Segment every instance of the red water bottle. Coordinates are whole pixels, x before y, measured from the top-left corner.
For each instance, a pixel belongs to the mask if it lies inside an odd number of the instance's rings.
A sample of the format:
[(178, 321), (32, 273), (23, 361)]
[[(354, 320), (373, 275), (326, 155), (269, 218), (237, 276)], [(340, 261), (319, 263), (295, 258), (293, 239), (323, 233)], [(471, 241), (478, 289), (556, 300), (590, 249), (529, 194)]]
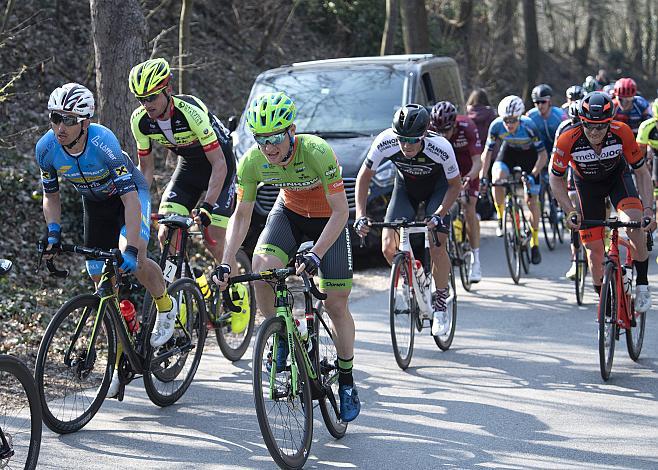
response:
[(130, 300), (125, 299), (120, 302), (120, 310), (126, 322), (131, 333), (135, 333), (139, 328), (139, 324), (136, 318), (136, 312), (135, 308), (133, 304)]

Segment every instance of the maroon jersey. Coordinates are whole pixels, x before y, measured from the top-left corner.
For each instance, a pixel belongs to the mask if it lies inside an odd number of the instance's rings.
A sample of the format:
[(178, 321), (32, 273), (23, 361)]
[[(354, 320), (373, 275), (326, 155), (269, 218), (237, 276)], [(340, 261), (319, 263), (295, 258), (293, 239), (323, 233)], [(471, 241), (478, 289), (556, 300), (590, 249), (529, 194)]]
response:
[(483, 149), (478, 130), (473, 120), (466, 116), (458, 115), (456, 120), (455, 129), (452, 136), (449, 140), (455, 152), (461, 176), (465, 176), (472, 168), (472, 156), (481, 154)]

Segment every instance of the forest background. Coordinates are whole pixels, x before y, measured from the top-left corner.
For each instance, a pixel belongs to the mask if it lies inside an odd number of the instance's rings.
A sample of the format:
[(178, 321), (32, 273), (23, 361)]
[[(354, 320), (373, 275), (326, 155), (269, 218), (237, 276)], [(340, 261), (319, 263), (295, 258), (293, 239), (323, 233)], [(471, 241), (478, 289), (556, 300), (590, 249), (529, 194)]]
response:
[[(41, 209), (39, 173), (34, 158), (34, 143), (49, 129), (46, 106), (50, 92), (62, 83), (74, 81), (88, 86), (96, 95), (97, 115), (93, 119), (113, 129), (129, 154), (136, 154), (129, 128), (129, 114), (138, 104), (128, 92), (127, 76), (131, 66), (150, 57), (165, 57), (173, 66), (177, 91), (199, 96), (221, 120), (241, 113), (256, 75), (267, 69), (294, 62), (328, 58), (408, 53), (429, 53), (454, 57), (459, 65), (466, 97), (473, 87), (485, 87), (494, 106), (505, 94), (520, 94), (529, 103), (529, 91), (537, 83), (548, 83), (555, 89), (555, 103), (562, 103), (565, 89), (604, 68), (611, 80), (630, 75), (638, 82), (640, 92), (651, 100), (658, 86), (658, 3), (654, 0), (483, 0), (89, 0), (0, 0), (0, 217), (4, 224), (0, 255), (15, 261), (13, 272), (0, 283), (0, 352), (18, 353), (31, 363), (44, 327), (65, 299), (92, 288), (80, 259), (59, 258), (74, 274), (64, 282), (49, 278), (44, 271), (36, 273), (36, 243), (45, 230)], [(81, 204), (71, 185), (63, 184), (63, 227), (65, 240), (81, 242)], [(174, 159), (160, 150), (153, 196), (155, 202), (173, 170)]]

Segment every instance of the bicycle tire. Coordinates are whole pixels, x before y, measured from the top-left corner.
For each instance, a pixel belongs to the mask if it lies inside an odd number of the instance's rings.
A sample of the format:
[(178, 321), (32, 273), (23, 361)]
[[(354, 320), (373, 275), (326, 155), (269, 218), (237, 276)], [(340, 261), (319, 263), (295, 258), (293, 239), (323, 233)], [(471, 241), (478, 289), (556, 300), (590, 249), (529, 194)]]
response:
[[(218, 345), (225, 358), (233, 362), (240, 360), (248, 349), (253, 333), (257, 308), (254, 288), (252, 283), (243, 283), (249, 298), (249, 317), (246, 328), (238, 332), (232, 328), (232, 315), (215, 327), (215, 333)], [(243, 274), (251, 272), (251, 261), (246, 253), (241, 248), (236, 255), (236, 259), (238, 266), (238, 274)], [(212, 308), (221, 309), (221, 302), (218, 298), (214, 300)], [(219, 312), (218, 318), (221, 318), (223, 312)]]
[(604, 381), (608, 380), (611, 372), (618, 329), (617, 322), (617, 302), (616, 277), (617, 273), (613, 264), (607, 263), (605, 268), (599, 305), (598, 327), (598, 338), (599, 352), (600, 372)]
[[(0, 468), (24, 468), (28, 470), (33, 470), (37, 466), (42, 435), (42, 414), (39, 396), (34, 378), (25, 364), (16, 358), (6, 355), (0, 355), (0, 433), (11, 445), (10, 450), (14, 453), (9, 457), (0, 459)], [(26, 406), (29, 410), (29, 421), (25, 412)]]
[(474, 255), (470, 245), (466, 228), (465, 219), (461, 217), (463, 229), (463, 240), (456, 244), (457, 251), (457, 255), (460, 260), (459, 269), (460, 277), (463, 288), (468, 292), (470, 292), (472, 288), (471, 275), (471, 268), (473, 261)]
[(450, 322), (450, 326), (446, 334), (438, 336), (433, 336), (435, 342), (441, 351), (447, 351), (450, 347), (453, 341), (455, 333), (457, 317), (457, 297), (455, 277), (452, 268), (449, 273), (449, 285), (451, 293), (449, 295), (447, 302), (449, 304), (448, 308), (450, 309), (448, 317)]
[[(146, 354), (148, 358), (148, 370), (143, 377), (146, 392), (152, 402), (158, 406), (164, 407), (172, 405), (182, 397), (189, 387), (194, 377), (201, 359), (207, 332), (205, 302), (200, 289), (194, 280), (187, 278), (182, 278), (173, 282), (167, 289), (170, 296), (177, 300), (179, 310), (176, 321), (176, 326), (173, 337), (162, 346), (155, 348), (150, 347), (150, 333), (155, 325), (156, 315), (151, 315), (148, 325), (149, 334), (146, 335)], [(157, 360), (160, 353), (164, 354), (177, 348), (182, 348), (179, 352), (162, 361)]]
[(557, 228), (555, 217), (555, 211), (551, 201), (552, 195), (549, 189), (545, 185), (540, 192), (540, 207), (542, 228), (544, 233), (546, 245), (551, 252), (556, 248)]
[(586, 282), (586, 278), (588, 267), (585, 249), (582, 243), (579, 243), (579, 247), (576, 251), (576, 275), (574, 280), (577, 305), (583, 305), (584, 301), (584, 294)]
[(631, 315), (634, 315), (635, 325), (632, 324), (632, 318), (631, 321), (631, 327), (625, 330), (627, 348), (629, 356), (633, 361), (638, 362), (641, 353), (646, 325), (646, 312), (636, 312), (634, 306), (634, 299), (631, 297), (630, 304)]
[[(298, 366), (298, 386), (301, 393), (296, 397), (291, 397), (289, 393), (292, 389), (291, 383), (291, 375), (289, 368), (275, 375), (276, 390), (283, 392), (274, 399), (270, 399), (270, 372), (267, 367), (272, 368), (272, 350), (274, 339), (277, 335), (286, 338), (286, 325), (281, 317), (271, 317), (263, 322), (259, 329), (254, 348), (253, 361), (253, 391), (257, 418), (263, 439), (272, 458), (281, 468), (302, 469), (310, 453), (313, 431), (313, 409), (310, 382), (300, 350), (302, 346), (294, 339), (294, 352)], [(303, 423), (300, 432), (289, 430), (281, 431), (281, 427), (295, 423)], [(297, 419), (291, 418), (289, 413), (283, 416), (286, 408), (291, 412), (300, 413), (304, 416)], [(291, 448), (293, 438), (298, 435), (302, 437)], [(268, 416), (270, 412), (279, 414), (272, 419)], [(280, 444), (286, 444), (285, 448)]]
[(338, 394), (339, 385), (338, 381), (339, 373), (337, 362), (338, 356), (334, 340), (335, 329), (322, 301), (317, 301), (315, 308), (314, 334), (317, 341), (317, 347), (314, 353), (314, 358), (317, 368), (319, 384), (324, 393), (319, 400), (319, 406), (325, 426), (331, 435), (337, 439), (344, 437), (348, 426), (348, 422), (343, 422), (340, 417), (340, 408)]
[(506, 258), (510, 275), (515, 284), (519, 283), (521, 267), (521, 258), (520, 245), (516, 231), (514, 217), (510, 205), (506, 204), (503, 215), (503, 239)]
[(531, 231), (529, 227), (529, 223), (525, 216), (525, 213), (521, 207), (517, 205), (517, 209), (520, 214), (519, 221), (520, 219), (520, 226), (518, 235), (519, 249), (521, 264), (523, 270), (523, 274), (528, 274), (530, 269), (530, 248), (529, 244), (531, 239)]
[[(107, 311), (101, 313), (102, 323), (97, 333), (95, 344), (96, 357), (90, 370), (83, 369), (82, 364), (86, 357), (88, 345), (100, 300), (97, 296), (90, 294), (83, 294), (73, 298), (64, 304), (53, 317), (45, 332), (39, 348), (35, 368), (35, 378), (41, 404), (43, 420), (47, 427), (57, 434), (65, 434), (78, 431), (90, 421), (100, 408), (109, 388), (115, 363), (116, 347), (115, 332)], [(73, 345), (71, 337), (79, 323), (84, 326)], [(71, 362), (68, 366), (63, 360), (68, 349), (72, 351)], [(74, 405), (68, 417), (64, 417), (67, 400)], [(88, 384), (88, 393), (82, 393), (80, 398), (76, 392), (78, 388)], [(80, 403), (88, 405), (79, 413)], [(115, 308), (108, 302), (105, 308)], [(83, 309), (80, 315), (74, 315), (79, 309)], [(99, 347), (107, 344), (107, 351)], [(81, 322), (82, 315), (86, 315), (85, 321)], [(58, 388), (64, 380), (66, 385)], [(56, 334), (62, 334), (61, 340)], [(73, 399), (68, 400), (73, 395)]]
[[(413, 289), (410, 284), (414, 273), (409, 273), (409, 262), (406, 254), (401, 252), (395, 255), (391, 268), (389, 294), (389, 315), (390, 329), (393, 351), (396, 362), (403, 371), (408, 367), (413, 355), (416, 317), (419, 315), (418, 308), (414, 300)], [(407, 281), (403, 281), (405, 276)]]

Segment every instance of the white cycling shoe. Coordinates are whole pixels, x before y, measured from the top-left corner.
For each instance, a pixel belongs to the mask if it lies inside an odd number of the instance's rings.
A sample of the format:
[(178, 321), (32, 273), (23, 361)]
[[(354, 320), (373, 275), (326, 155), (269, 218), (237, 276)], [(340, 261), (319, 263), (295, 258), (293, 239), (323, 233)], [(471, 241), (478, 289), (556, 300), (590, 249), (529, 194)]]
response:
[(176, 299), (172, 298), (172, 307), (169, 311), (163, 312), (158, 312), (157, 319), (151, 334), (150, 343), (152, 347), (159, 347), (166, 343), (172, 336), (174, 332), (176, 319), (178, 312), (178, 307)]
[(114, 370), (114, 371), (111, 382), (106, 395), (106, 398), (116, 398), (118, 394), (120, 386), (120, 381), (117, 370)]
[(635, 311), (639, 313), (644, 313), (648, 311), (651, 307), (652, 302), (651, 295), (648, 285), (636, 285), (635, 300)]
[(447, 333), (449, 329), (449, 321), (448, 314), (447, 310), (442, 311), (436, 310), (433, 313), (433, 318), (431, 332), (433, 336), (441, 336)]
[(471, 265), (470, 280), (472, 283), (476, 283), (480, 282), (482, 278), (481, 267), (480, 262), (474, 260), (472, 264)]

